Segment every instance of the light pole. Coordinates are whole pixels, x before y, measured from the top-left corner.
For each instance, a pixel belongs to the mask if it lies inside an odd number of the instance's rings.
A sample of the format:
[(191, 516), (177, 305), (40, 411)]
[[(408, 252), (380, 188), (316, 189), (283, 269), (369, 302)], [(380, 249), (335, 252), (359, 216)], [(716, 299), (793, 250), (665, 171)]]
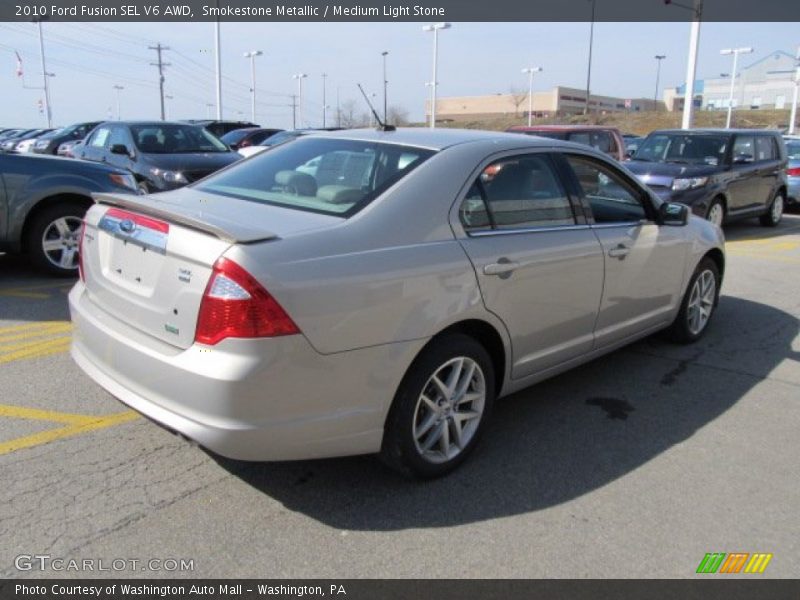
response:
[(731, 124), (733, 104), (734, 89), (737, 75), (738, 54), (748, 54), (753, 52), (753, 47), (739, 47), (741, 48), (724, 49), (719, 52), (722, 56), (733, 55), (733, 69), (731, 75), (731, 83), (729, 95), (728, 108), (726, 122), (726, 129), (730, 128)]
[(589, 42), (588, 62), (587, 71), (586, 100), (584, 114), (588, 115), (590, 108), (590, 89), (591, 73), (592, 61), (593, 39), (593, 33), (595, 18), (595, 14), (596, 0), (589, 0), (591, 3), (591, 18)]
[(255, 63), (255, 58), (264, 54), (261, 50), (253, 50), (251, 51), (245, 52), (243, 56), (250, 59), (251, 67), (251, 119), (253, 123), (256, 123), (256, 86)]
[(38, 27), (38, 34), (40, 49), (40, 53), (45, 101), (45, 112), (47, 120), (48, 128), (52, 128), (52, 111), (48, 79), (48, 74), (46, 68), (45, 52), (44, 45), (42, 23), (43, 17), (34, 20)]
[(452, 24), (445, 22), (424, 26), (422, 31), (433, 32), (434, 39), (433, 46), (433, 75), (431, 83), (431, 113), (430, 128), (435, 128), (436, 116), (437, 87), (438, 85), (437, 73), (438, 53), (438, 33), (440, 30), (449, 29)]
[(655, 89), (654, 96), (654, 111), (658, 111), (658, 96), (660, 77), (660, 73), (661, 61), (666, 58), (666, 55), (656, 55), (654, 57), (657, 61), (657, 69)]
[(116, 118), (119, 122), (120, 118), (120, 94), (121, 90), (125, 89), (123, 86), (116, 84), (112, 86), (116, 93)]
[(800, 46), (798, 46), (796, 58), (797, 62), (797, 66), (795, 74), (793, 98), (791, 110), (789, 128), (788, 133), (791, 135), (795, 133), (795, 124), (797, 112), (798, 98), (798, 94), (800, 90)]
[(299, 122), (301, 127), (303, 126), (303, 101), (302, 84), (302, 80), (308, 76), (307, 74), (303, 73), (299, 73), (291, 76), (298, 81), (298, 96), (297, 109), (298, 117), (297, 121)]
[(533, 83), (533, 79), (534, 73), (543, 71), (541, 67), (531, 67), (520, 70), (524, 74), (529, 74), (529, 82), (528, 105), (528, 126), (530, 127), (532, 124), (532, 110), (533, 106), (532, 99)]
[(326, 101), (326, 82), (327, 74), (322, 72), (322, 80), (323, 84), (322, 89), (323, 118), (322, 125), (324, 129), (326, 127), (327, 115), (327, 111), (328, 107)]
[[(221, 39), (220, 22), (218, 18), (215, 23), (215, 66), (216, 100), (216, 116), (217, 120), (222, 120), (223, 116), (222, 97), (222, 80), (221, 57)], [(219, 10), (219, 0), (217, 0), (215, 4)]]
[(215, 106), (214, 103), (206, 103), (206, 118), (209, 119), (211, 118), (211, 114), (210, 110)]
[(387, 123), (388, 106), (387, 93), (388, 82), (387, 77), (387, 59), (388, 51), (382, 51), (383, 63), (383, 105), (384, 103), (383, 117), (384, 123)]
[(703, 0), (694, 0), (692, 6), (690, 6), (670, 0), (663, 0), (666, 5), (674, 5), (680, 8), (692, 11), (693, 17), (690, 35), (689, 54), (687, 64), (687, 69), (684, 98), (684, 103), (681, 129), (691, 129), (693, 124), (694, 102), (694, 86), (696, 74), (697, 55), (699, 50), (700, 24), (701, 23), (703, 8)]

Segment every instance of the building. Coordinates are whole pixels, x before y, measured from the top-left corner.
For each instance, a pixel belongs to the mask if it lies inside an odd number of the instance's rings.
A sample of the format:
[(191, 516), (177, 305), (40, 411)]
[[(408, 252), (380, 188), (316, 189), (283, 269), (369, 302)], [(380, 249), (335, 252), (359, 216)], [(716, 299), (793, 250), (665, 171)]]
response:
[[(437, 121), (462, 121), (501, 117), (528, 116), (528, 92), (489, 95), (453, 97), (441, 97), (437, 99)], [(574, 88), (558, 86), (549, 91), (543, 92), (533, 92), (532, 113), (537, 118), (554, 116), (559, 117), (579, 114), (583, 114), (586, 104), (586, 91)], [(655, 103), (653, 99), (628, 99), (590, 94), (590, 111), (600, 113), (627, 111), (634, 112), (652, 110), (657, 106), (663, 109), (663, 102)], [(430, 116), (430, 101), (426, 105), (426, 118)]]
[[(741, 69), (736, 75), (732, 104), (734, 108), (745, 109), (787, 109), (791, 107), (795, 83), (795, 75), (798, 64), (795, 56), (783, 51), (776, 51)], [(731, 84), (730, 73), (719, 77), (695, 82), (695, 105), (708, 110), (727, 109), (730, 98)], [(674, 88), (664, 89), (663, 100), (668, 110), (682, 110), (684, 104), (685, 86), (681, 85)]]

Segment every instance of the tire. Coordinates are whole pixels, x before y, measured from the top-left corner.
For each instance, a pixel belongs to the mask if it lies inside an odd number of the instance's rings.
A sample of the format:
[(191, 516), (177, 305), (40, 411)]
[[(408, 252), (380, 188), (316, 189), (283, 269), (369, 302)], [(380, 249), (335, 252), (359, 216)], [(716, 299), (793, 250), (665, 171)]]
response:
[[(720, 284), (719, 270), (715, 262), (708, 257), (704, 257), (697, 266), (689, 282), (678, 314), (667, 331), (669, 337), (672, 341), (684, 344), (693, 343), (703, 336), (712, 318), (718, 303)], [(713, 279), (713, 288), (709, 290), (707, 286), (711, 279)], [(699, 316), (696, 310), (701, 311)], [(708, 312), (703, 316), (704, 311)]]
[(25, 246), (30, 259), (37, 268), (50, 274), (63, 277), (76, 277), (78, 273), (78, 249), (81, 226), (87, 207), (74, 203), (63, 203), (47, 207), (34, 216), (26, 235)]
[[(491, 359), (484, 347), (471, 337), (463, 334), (450, 334), (435, 340), (415, 359), (399, 386), (387, 418), (380, 457), (389, 466), (408, 476), (423, 478), (439, 477), (451, 471), (461, 464), (475, 447), (486, 422), (490, 416), (495, 394), (495, 375)], [(449, 387), (456, 392), (446, 399), (442, 392)], [(456, 443), (460, 431), (462, 444)], [(441, 385), (434, 383), (435, 375)], [(458, 372), (456, 380), (450, 378)]]
[(137, 186), (138, 190), (141, 195), (146, 195), (150, 193), (150, 186), (144, 181), (140, 181)]
[(716, 197), (711, 203), (706, 214), (706, 219), (720, 227), (724, 224), (725, 216), (725, 207), (723, 201)]
[(782, 192), (778, 191), (775, 195), (766, 212), (759, 219), (761, 224), (766, 227), (776, 227), (782, 219), (785, 206), (785, 199)]

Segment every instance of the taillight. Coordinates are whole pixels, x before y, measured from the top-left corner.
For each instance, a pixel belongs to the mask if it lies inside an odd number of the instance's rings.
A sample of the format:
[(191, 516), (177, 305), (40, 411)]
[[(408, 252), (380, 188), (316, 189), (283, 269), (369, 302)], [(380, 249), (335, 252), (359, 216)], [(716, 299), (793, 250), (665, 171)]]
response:
[(215, 264), (201, 302), (194, 342), (213, 345), (228, 337), (245, 338), (272, 337), (297, 334), (299, 329), (289, 316), (267, 290), (238, 264), (226, 258), (220, 258)]
[(789, 176), (800, 176), (800, 167), (793, 167), (795, 168), (790, 168), (786, 169), (786, 174)]
[(85, 278), (83, 262), (84, 250), (83, 245), (84, 241), (85, 229), (86, 225), (85, 220), (82, 220), (79, 239), (78, 252), (78, 266), (79, 276), (81, 281), (85, 281)]

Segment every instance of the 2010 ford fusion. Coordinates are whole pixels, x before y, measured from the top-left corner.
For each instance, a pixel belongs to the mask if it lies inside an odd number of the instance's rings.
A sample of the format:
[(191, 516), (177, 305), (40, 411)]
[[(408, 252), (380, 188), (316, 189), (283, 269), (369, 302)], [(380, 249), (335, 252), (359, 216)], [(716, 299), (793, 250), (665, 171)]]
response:
[(356, 130), (304, 137), (235, 165), (184, 189), (152, 196), (101, 194), (86, 216), (82, 239), (81, 277), (68, 298), (75, 327), (72, 357), (91, 378), (134, 410), (224, 456), (248, 460), (283, 460), (374, 453), (405, 473), (423, 477), (439, 476), (459, 465), (476, 445), (496, 399), (665, 328), (679, 342), (693, 342), (705, 332), (716, 307), (725, 264), (723, 237), (719, 227), (691, 215), (685, 205), (663, 202), (620, 166), (592, 148), (565, 142), (502, 133), (414, 129), (393, 131)]

